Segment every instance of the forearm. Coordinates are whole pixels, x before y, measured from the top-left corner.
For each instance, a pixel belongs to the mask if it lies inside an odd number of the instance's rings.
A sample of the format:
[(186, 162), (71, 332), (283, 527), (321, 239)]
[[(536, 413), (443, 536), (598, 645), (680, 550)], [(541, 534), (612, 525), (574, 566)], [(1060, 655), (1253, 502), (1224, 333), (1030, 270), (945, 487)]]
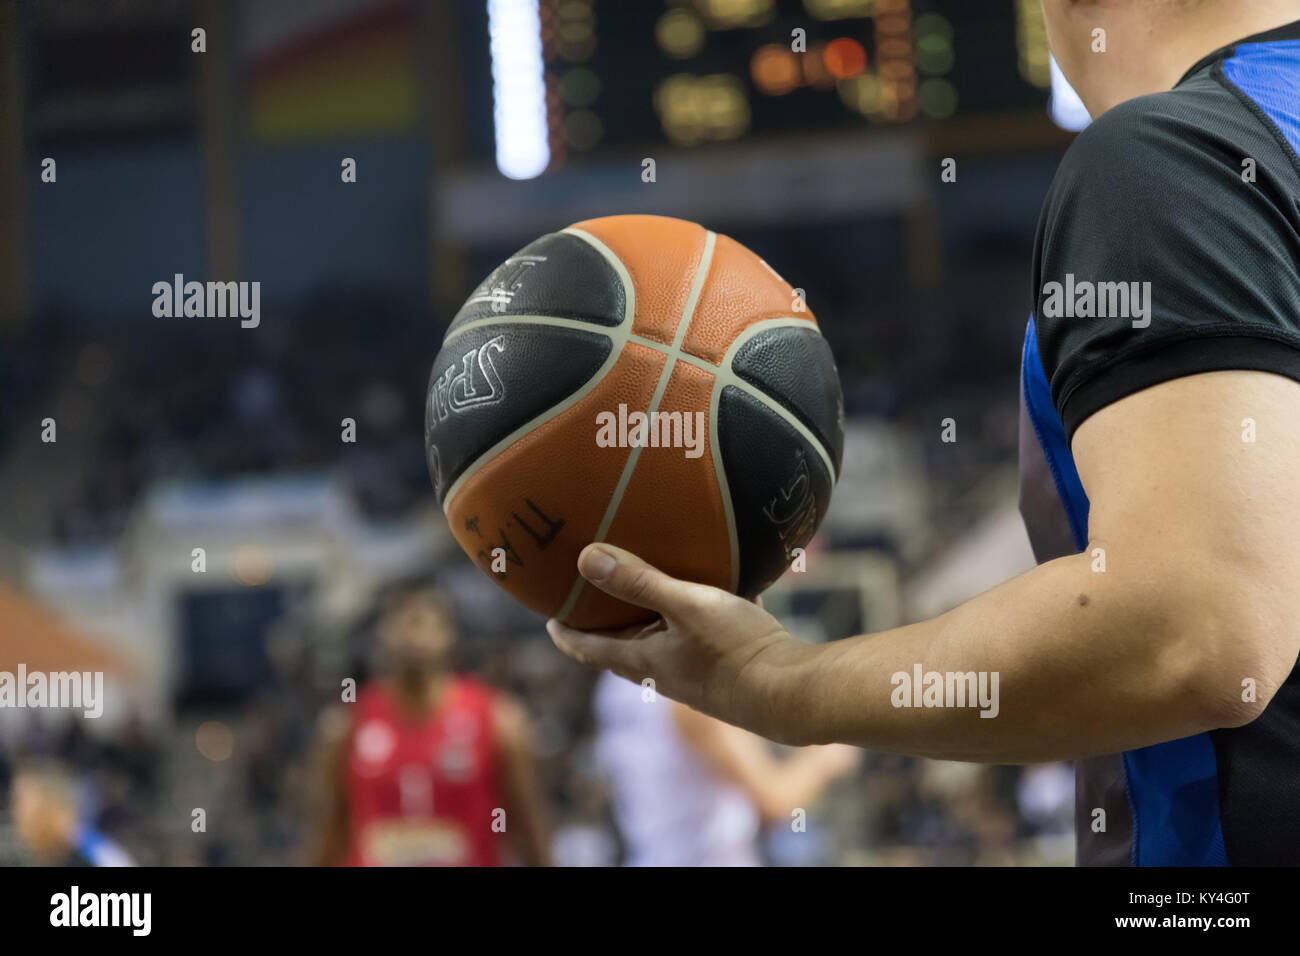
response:
[(773, 761), (769, 785), (759, 806), (765, 820), (788, 820), (792, 811), (798, 808), (806, 809), (823, 791), (833, 776), (827, 764), (816, 750), (803, 750), (783, 761)]
[(507, 829), (513, 850), (523, 864), (529, 866), (550, 866), (548, 828), (529, 735), (522, 729), (516, 729), (516, 738), (508, 740), (504, 770), (504, 787), (508, 806)]
[(325, 867), (342, 865), (346, 858), (347, 840), (346, 823), (332, 820), (322, 827), (318, 833), (311, 851), (310, 866)]
[(516, 796), (512, 801), (517, 808), (514, 815), (515, 827), (510, 831), (515, 852), (524, 865), (538, 867), (550, 865), (550, 858), (546, 835), (547, 828), (543, 820), (544, 814), (536, 801), (528, 797)]
[(310, 866), (331, 866), (342, 865), (346, 859), (349, 837), (349, 820), (348, 797), (341, 770), (350, 742), (349, 722), (340, 711), (330, 710), (321, 715), (318, 741), (312, 759), (313, 765), (311, 779), (315, 785), (310, 800), (312, 805), (315, 833), (309, 853)]
[(315, 829), (308, 851), (308, 865), (321, 867), (343, 865), (346, 860), (349, 837), (349, 824), (346, 797), (341, 788), (336, 785), (336, 775), (330, 774), (321, 783), (314, 813)]
[[(794, 744), (839, 741), (875, 749), (948, 759), (1014, 763), (1064, 759), (1119, 751), (1184, 737), (1224, 724), (1227, 690), (1245, 675), (1221, 674), (1225, 690), (1218, 702), (1207, 688), (1207, 672), (1214, 663), (1205, 652), (1213, 621), (1192, 625), (1178, 602), (1191, 599), (1194, 582), (1171, 589), (1168, 578), (1150, 580), (1156, 570), (1098, 573), (1086, 554), (1051, 561), (931, 621), (815, 647), (788, 647), (755, 662), (752, 687), (753, 723)], [(972, 673), (987, 696), (955, 707), (959, 681), (948, 682), (947, 675)], [(923, 675), (936, 672), (946, 679), (937, 687), (919, 707), (913, 680), (918, 665)]]

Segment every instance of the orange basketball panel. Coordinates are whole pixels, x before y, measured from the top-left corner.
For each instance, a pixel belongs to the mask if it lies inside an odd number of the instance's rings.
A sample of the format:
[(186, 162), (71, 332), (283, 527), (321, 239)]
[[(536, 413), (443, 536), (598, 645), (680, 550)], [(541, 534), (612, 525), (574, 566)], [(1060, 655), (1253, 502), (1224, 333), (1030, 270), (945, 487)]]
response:
[[(597, 447), (597, 414), (617, 410), (621, 402), (631, 409), (647, 409), (666, 359), (662, 353), (630, 342), (602, 381), (573, 405), (525, 435), (485, 463), (457, 490), (445, 512), (458, 543), (497, 583), (529, 608), (549, 616), (557, 612), (577, 579), (576, 560), (581, 549), (595, 538), (631, 449)], [(504, 572), (493, 571), (493, 549), (501, 548), (506, 563)]]
[(668, 345), (672, 344), (678, 323), (682, 317), (707, 238), (707, 230), (695, 223), (664, 217), (644, 215), (621, 215), (577, 222), (571, 227), (589, 233), (605, 244), (624, 264), (631, 278), (635, 294), (634, 334)]
[(761, 321), (778, 318), (804, 318), (815, 325), (813, 314), (804, 307), (804, 311), (796, 311), (794, 289), (756, 255), (729, 237), (718, 235), (709, 272), (691, 323), (683, 342), (683, 351), (715, 363), (720, 363), (727, 349), (747, 327)]
[[(658, 411), (681, 416), (658, 433), (669, 442), (694, 438), (699, 457), (687, 457), (697, 451), (683, 447), (643, 447), (605, 540), (627, 549), (669, 574), (727, 589), (731, 582), (731, 549), (725, 509), (714, 464), (708, 412), (714, 375), (697, 367), (679, 361), (670, 380)], [(616, 601), (586, 583), (567, 622), (581, 629), (612, 629), (652, 618), (654, 614)], [(690, 433), (685, 429), (689, 417)]]

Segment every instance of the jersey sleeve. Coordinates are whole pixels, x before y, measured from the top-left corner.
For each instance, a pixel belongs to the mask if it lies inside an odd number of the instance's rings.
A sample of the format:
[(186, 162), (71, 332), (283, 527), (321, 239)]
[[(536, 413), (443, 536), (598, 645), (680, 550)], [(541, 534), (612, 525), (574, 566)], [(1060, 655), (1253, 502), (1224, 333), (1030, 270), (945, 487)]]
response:
[(1130, 394), (1171, 379), (1207, 371), (1245, 369), (1275, 372), (1300, 381), (1300, 180), (1296, 164), (1261, 120), (1224, 90), (1221, 116), (1201, 98), (1191, 105), (1175, 91), (1130, 101), (1104, 114), (1069, 148), (1047, 197), (1039, 227), (1034, 264), (1035, 317), (1041, 361), (1068, 438), (1092, 413)]

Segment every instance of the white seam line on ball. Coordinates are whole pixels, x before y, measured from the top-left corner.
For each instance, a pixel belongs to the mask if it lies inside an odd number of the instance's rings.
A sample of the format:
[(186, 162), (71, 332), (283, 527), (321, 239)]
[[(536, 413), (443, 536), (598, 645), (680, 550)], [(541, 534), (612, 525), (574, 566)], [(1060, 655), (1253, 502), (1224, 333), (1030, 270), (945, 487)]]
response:
[[(691, 323), (711, 262), (717, 235), (708, 230), (701, 258), (696, 270), (687, 302), (677, 324), (671, 349), (666, 354), (663, 369), (650, 402), (647, 414), (650, 419), (658, 409), (675, 369), (677, 359), (683, 354), (681, 347)], [(640, 456), (643, 447), (638, 445), (630, 449), (629, 456), (593, 541), (603, 541), (612, 523)], [(555, 616), (563, 621), (572, 611), (586, 581), (578, 574), (565, 601)]]

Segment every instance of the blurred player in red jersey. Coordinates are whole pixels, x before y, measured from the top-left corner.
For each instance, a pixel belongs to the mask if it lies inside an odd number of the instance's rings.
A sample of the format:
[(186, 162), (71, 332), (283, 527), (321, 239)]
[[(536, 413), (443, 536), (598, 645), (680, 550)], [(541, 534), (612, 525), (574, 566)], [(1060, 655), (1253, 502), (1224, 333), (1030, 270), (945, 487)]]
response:
[(505, 841), (516, 858), (526, 865), (547, 865), (549, 859), (527, 719), (517, 702), (469, 677), (456, 675), (450, 668), (455, 636), (450, 614), (433, 590), (410, 591), (390, 605), (379, 621), (379, 639), (388, 664), (388, 678), (363, 687), (355, 703), (331, 710), (321, 720), (323, 802), (316, 862), (321, 865), (394, 866), (501, 866)]

